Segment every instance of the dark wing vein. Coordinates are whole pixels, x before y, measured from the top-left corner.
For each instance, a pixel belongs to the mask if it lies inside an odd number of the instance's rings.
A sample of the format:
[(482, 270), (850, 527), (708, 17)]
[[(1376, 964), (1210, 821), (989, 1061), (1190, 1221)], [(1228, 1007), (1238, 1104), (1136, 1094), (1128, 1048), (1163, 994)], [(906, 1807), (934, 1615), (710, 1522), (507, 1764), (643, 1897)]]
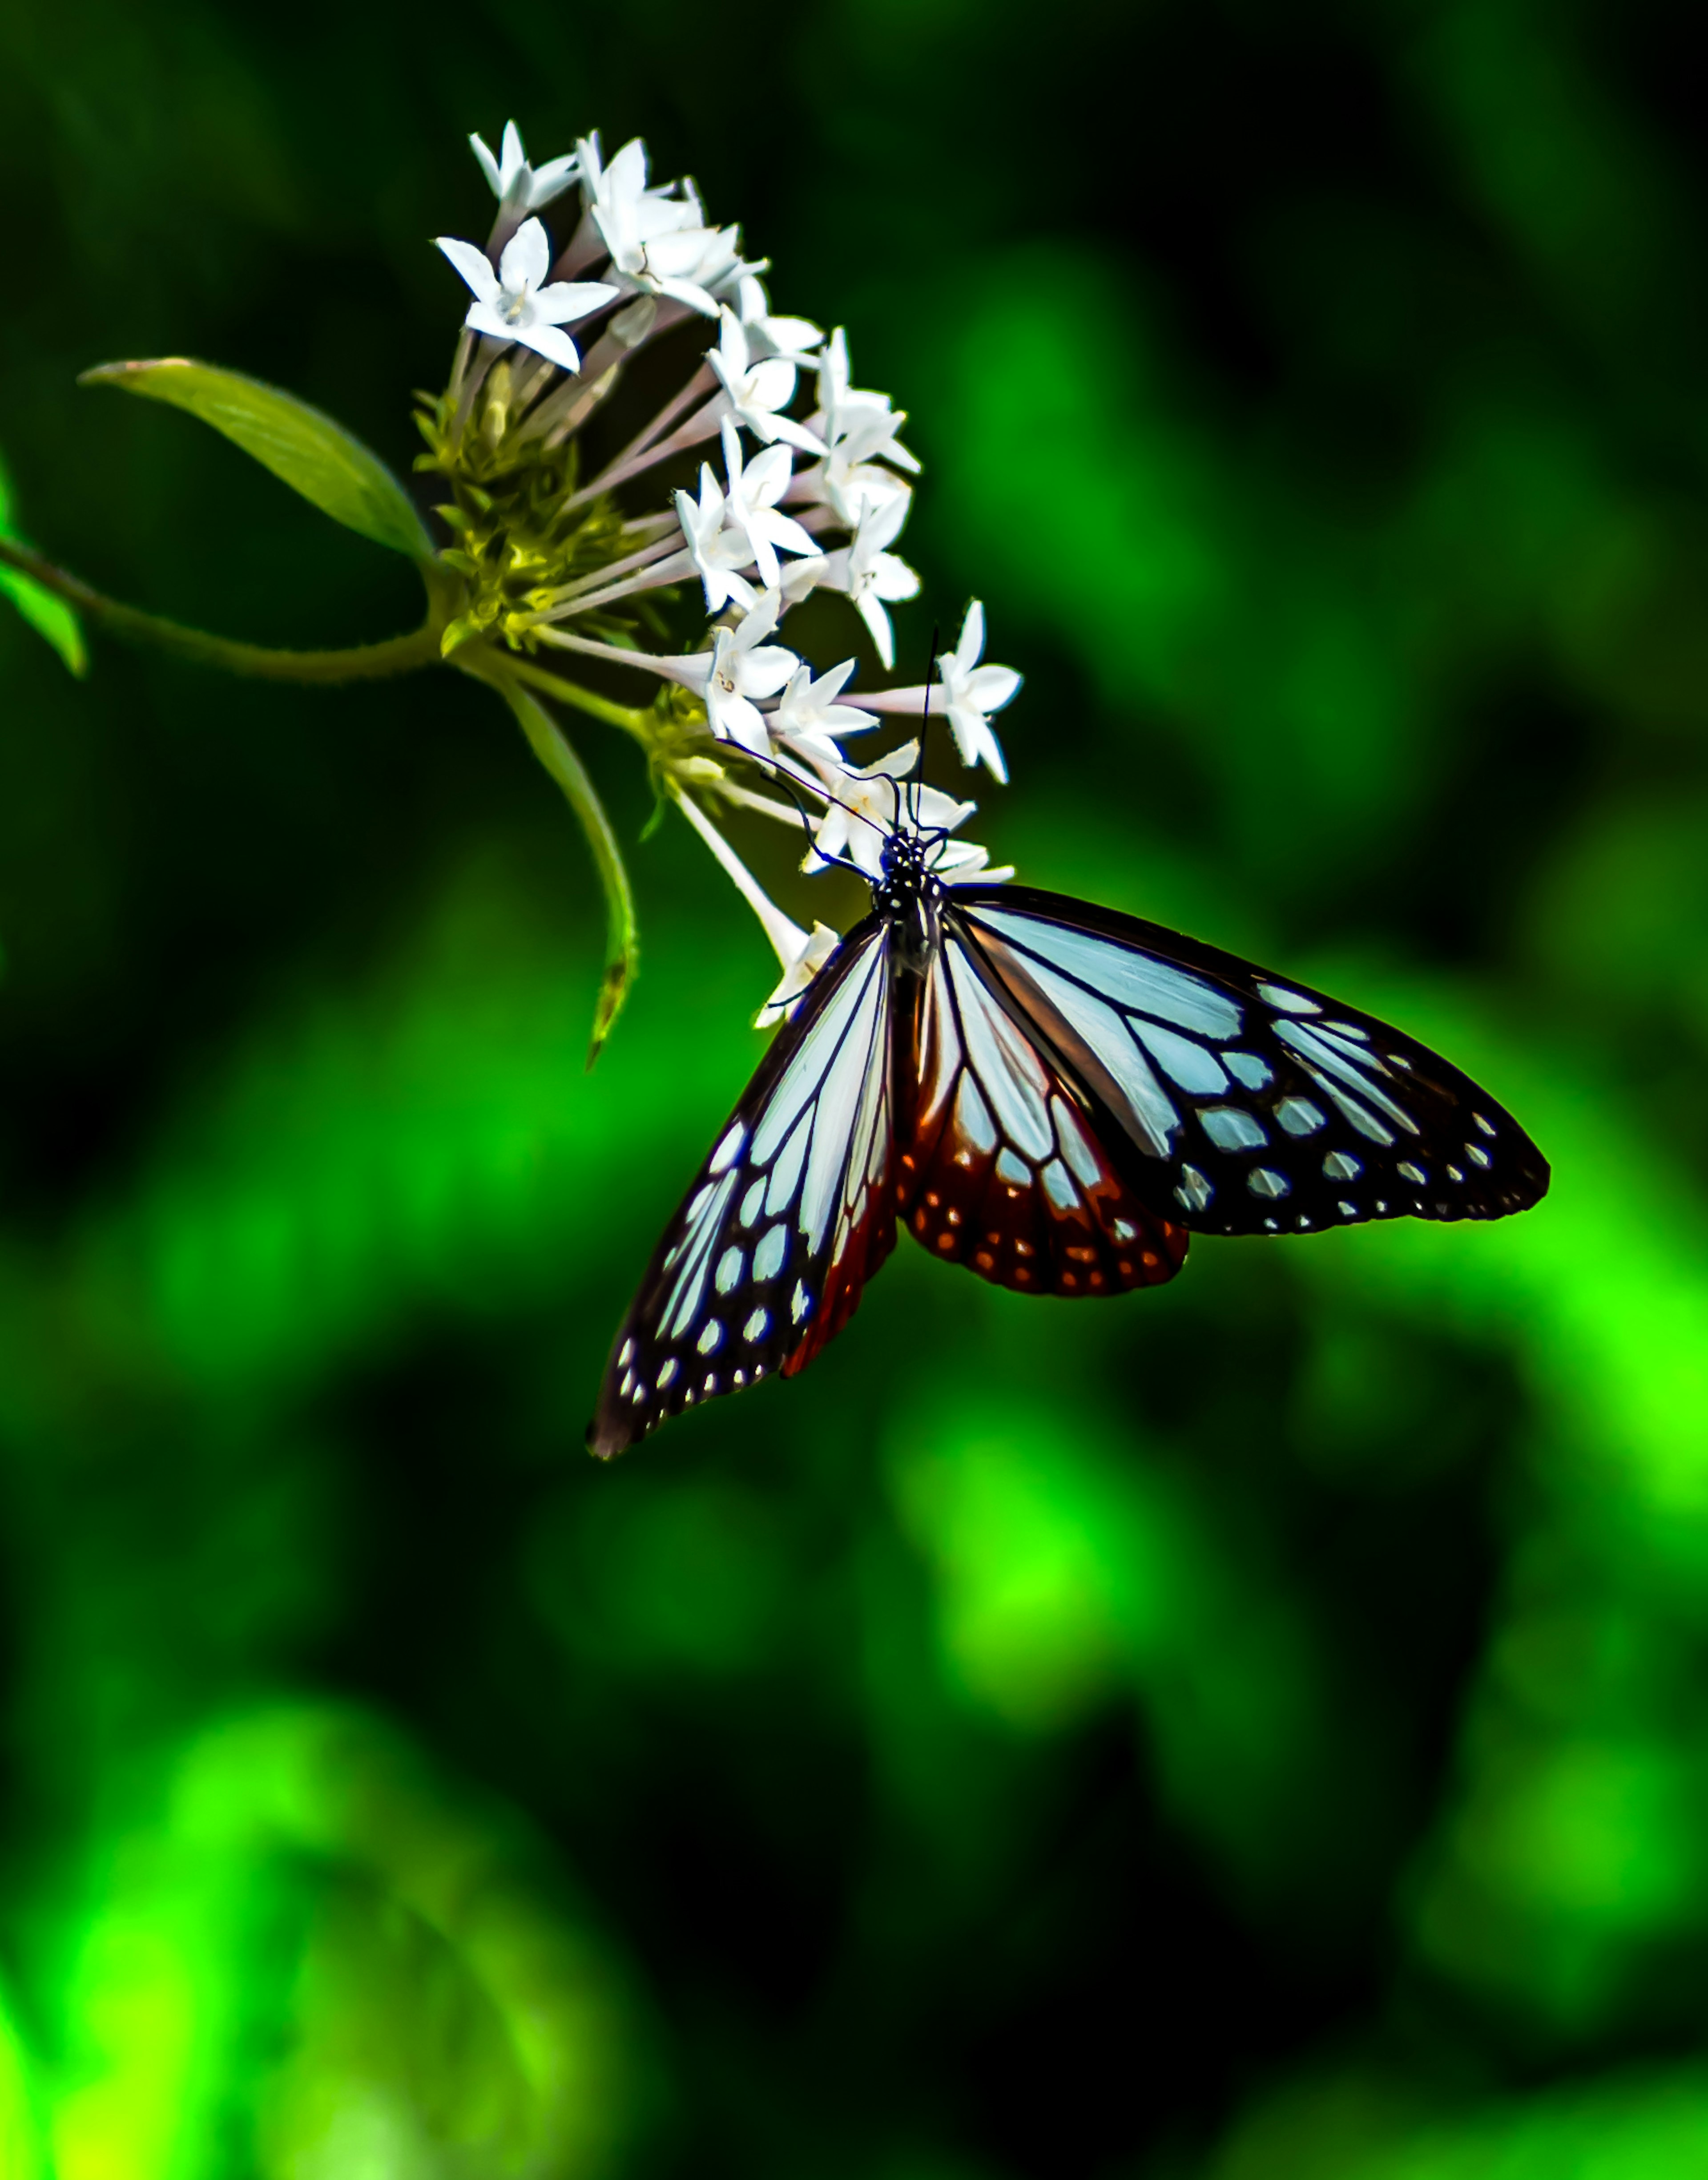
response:
[(741, 1390), (775, 1370), (794, 1375), (841, 1329), (893, 1243), (889, 942), (883, 925), (873, 917), (855, 928), (815, 979), (797, 1015), (779, 1033), (663, 1236), (612, 1347), (588, 1444), (603, 1457), (619, 1452), (684, 1407)]
[(1546, 1192), (1550, 1171), (1540, 1153), (1509, 1113), (1460, 1071), (1417, 1041), (1310, 988), (1145, 922), (1031, 889), (958, 888), (947, 920), (976, 952), (1014, 1017), (1042, 1039), (1106, 1123), (1100, 1136), (1126, 1181), (1152, 1208), (1197, 1230), (1228, 1235), (1292, 1232), (1409, 1214), (1431, 1219), (1494, 1219), (1530, 1207)]

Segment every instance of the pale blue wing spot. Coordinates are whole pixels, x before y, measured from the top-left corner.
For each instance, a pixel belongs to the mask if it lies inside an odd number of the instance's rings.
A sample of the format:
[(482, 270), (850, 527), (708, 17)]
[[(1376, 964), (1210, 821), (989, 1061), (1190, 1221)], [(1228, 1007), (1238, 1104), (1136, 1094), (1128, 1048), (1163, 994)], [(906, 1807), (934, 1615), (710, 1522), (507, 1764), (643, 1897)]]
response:
[(1298, 1098), (1287, 1098), (1279, 1101), (1275, 1107), (1275, 1115), (1283, 1131), (1294, 1137), (1308, 1136), (1326, 1125), (1326, 1117), (1321, 1109), (1309, 1100)]
[(778, 1224), (769, 1230), (762, 1238), (755, 1252), (753, 1262), (753, 1274), (756, 1282), (764, 1283), (774, 1279), (783, 1268), (787, 1254), (788, 1244), (788, 1232), (785, 1225)]
[(959, 1135), (979, 1156), (986, 1156), (996, 1148), (998, 1139), (995, 1122), (971, 1073), (964, 1071), (957, 1092), (953, 1122)]
[(1271, 983), (1260, 981), (1256, 983), (1255, 989), (1266, 1004), (1288, 1014), (1304, 1015), (1319, 1015), (1322, 1010), (1318, 1003), (1291, 990)]
[(1178, 1033), (1133, 1016), (1128, 1017), (1129, 1027), (1166, 1075), (1181, 1088), (1196, 1094), (1222, 1094), (1228, 1087), (1227, 1076), (1214, 1055), (1201, 1046)]
[(1259, 1148), (1267, 1144), (1267, 1134), (1255, 1117), (1238, 1107), (1226, 1106), (1205, 1109), (1197, 1115), (1205, 1135), (1218, 1149), (1230, 1152)]
[(1046, 1196), (1057, 1209), (1065, 1212), (1076, 1208), (1080, 1202), (1079, 1193), (1065, 1165), (1057, 1159), (1052, 1159), (1042, 1169), (1040, 1177)]
[(1331, 1098), (1354, 1128), (1370, 1140), (1383, 1147), (1392, 1146), (1395, 1139), (1392, 1131), (1362, 1104), (1318, 1069), (1310, 1066), (1307, 1070), (1320, 1087)]
[(1078, 1181), (1087, 1189), (1095, 1186), (1101, 1176), (1101, 1165), (1077, 1117), (1059, 1098), (1052, 1096), (1051, 1114), (1062, 1156)]
[(1258, 1091), (1266, 1087), (1272, 1078), (1272, 1071), (1268, 1063), (1260, 1056), (1239, 1052), (1223, 1051), (1220, 1056), (1222, 1063), (1244, 1087)]
[(772, 1170), (769, 1186), (765, 1197), (766, 1215), (774, 1217), (794, 1198), (811, 1134), (812, 1114), (809, 1111), (800, 1116)]
[(1253, 1170), (1247, 1176), (1247, 1186), (1253, 1195), (1266, 1200), (1278, 1200), (1290, 1193), (1290, 1183), (1286, 1175), (1274, 1169), (1260, 1166)]

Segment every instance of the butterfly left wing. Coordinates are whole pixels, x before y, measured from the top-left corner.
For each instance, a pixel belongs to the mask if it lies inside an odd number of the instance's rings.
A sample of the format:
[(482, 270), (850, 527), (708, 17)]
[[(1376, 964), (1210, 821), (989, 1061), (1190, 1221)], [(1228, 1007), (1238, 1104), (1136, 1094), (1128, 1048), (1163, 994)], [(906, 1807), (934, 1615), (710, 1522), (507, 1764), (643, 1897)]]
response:
[(975, 950), (1012, 1013), (1085, 1088), (1101, 1121), (1100, 1138), (1130, 1186), (1145, 1201), (1195, 1230), (1227, 1235), (1293, 1232), (1403, 1215), (1442, 1220), (1498, 1218), (1534, 1205), (1548, 1187), (1548, 1163), (1512, 1115), (1457, 1068), (1417, 1041), (1318, 992), (1167, 929), (1074, 900), (1020, 887), (958, 887), (944, 922)]
[(587, 1443), (602, 1458), (617, 1454), (685, 1407), (741, 1390), (773, 1371), (794, 1375), (841, 1329), (894, 1243), (892, 1100), (890, 1082), (890, 943), (885, 926), (874, 916), (855, 928), (816, 977), (796, 1015), (778, 1034), (661, 1241), (614, 1344)]
[(1117, 1294), (1171, 1280), (1185, 1258), (1189, 1237), (1184, 1223), (1156, 1215), (1132, 1191), (1111, 1164), (1082, 1094), (1004, 1005), (994, 983), (951, 928), (915, 988), (910, 1012), (898, 1026), (897, 1208), (900, 1219), (931, 1254), (1017, 1291), (1079, 1296)]

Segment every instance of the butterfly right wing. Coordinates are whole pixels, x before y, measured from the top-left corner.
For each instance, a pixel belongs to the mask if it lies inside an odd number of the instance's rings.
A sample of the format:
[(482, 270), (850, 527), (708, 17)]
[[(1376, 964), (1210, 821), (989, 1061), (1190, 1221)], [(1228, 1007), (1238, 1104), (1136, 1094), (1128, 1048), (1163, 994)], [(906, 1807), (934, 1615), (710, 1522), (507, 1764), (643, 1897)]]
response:
[(899, 1027), (898, 1204), (899, 1219), (931, 1254), (1016, 1291), (1084, 1297), (1121, 1293), (1170, 1280), (1184, 1261), (1189, 1236), (1184, 1222), (1150, 1209), (1114, 1167), (1085, 1096), (999, 997), (996, 983), (947, 918), (942, 944), (915, 989), (914, 1006)]
[(1298, 1232), (1402, 1215), (1441, 1219), (1499, 1218), (1530, 1207), (1547, 1191), (1548, 1164), (1513, 1116), (1445, 1059), (1403, 1032), (1306, 986), (1183, 935), (1083, 901), (1015, 886), (957, 888), (945, 923), (964, 938), (1014, 1013), (1083, 1087), (1104, 1120), (1102, 1138), (1140, 1196), (1195, 1230), (1230, 1235)]
[(817, 974), (794, 1016), (779, 1032), (684, 1201), (667, 1226), (614, 1344), (587, 1443), (601, 1458), (616, 1455), (686, 1406), (739, 1390), (774, 1371), (791, 1376), (805, 1367), (852, 1315), (863, 1289), (894, 1245), (890, 940), (885, 925), (875, 916), (856, 927)]

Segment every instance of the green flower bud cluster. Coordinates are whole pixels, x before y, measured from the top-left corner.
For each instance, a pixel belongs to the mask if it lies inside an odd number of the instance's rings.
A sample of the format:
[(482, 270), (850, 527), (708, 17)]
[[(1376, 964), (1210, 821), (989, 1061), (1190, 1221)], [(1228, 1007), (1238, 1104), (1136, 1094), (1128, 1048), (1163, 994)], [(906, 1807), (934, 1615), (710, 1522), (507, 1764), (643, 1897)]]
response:
[[(424, 394), (415, 420), (428, 448), (414, 466), (448, 479), (453, 497), (435, 509), (457, 540), (439, 558), (466, 580), (467, 596), (440, 639), (446, 657), (473, 638), (496, 638), (513, 651), (532, 652), (538, 647), (537, 616), (555, 603), (562, 586), (579, 582), (631, 553), (644, 531), (632, 528), (609, 494), (579, 494), (579, 450), (576, 439), (553, 445), (529, 398), (552, 374), (548, 368), (517, 368), (502, 357), (471, 389), (453, 384), (436, 399)], [(624, 614), (588, 614), (581, 624), (590, 634), (622, 643), (639, 621), (662, 633), (651, 597), (634, 600)]]

